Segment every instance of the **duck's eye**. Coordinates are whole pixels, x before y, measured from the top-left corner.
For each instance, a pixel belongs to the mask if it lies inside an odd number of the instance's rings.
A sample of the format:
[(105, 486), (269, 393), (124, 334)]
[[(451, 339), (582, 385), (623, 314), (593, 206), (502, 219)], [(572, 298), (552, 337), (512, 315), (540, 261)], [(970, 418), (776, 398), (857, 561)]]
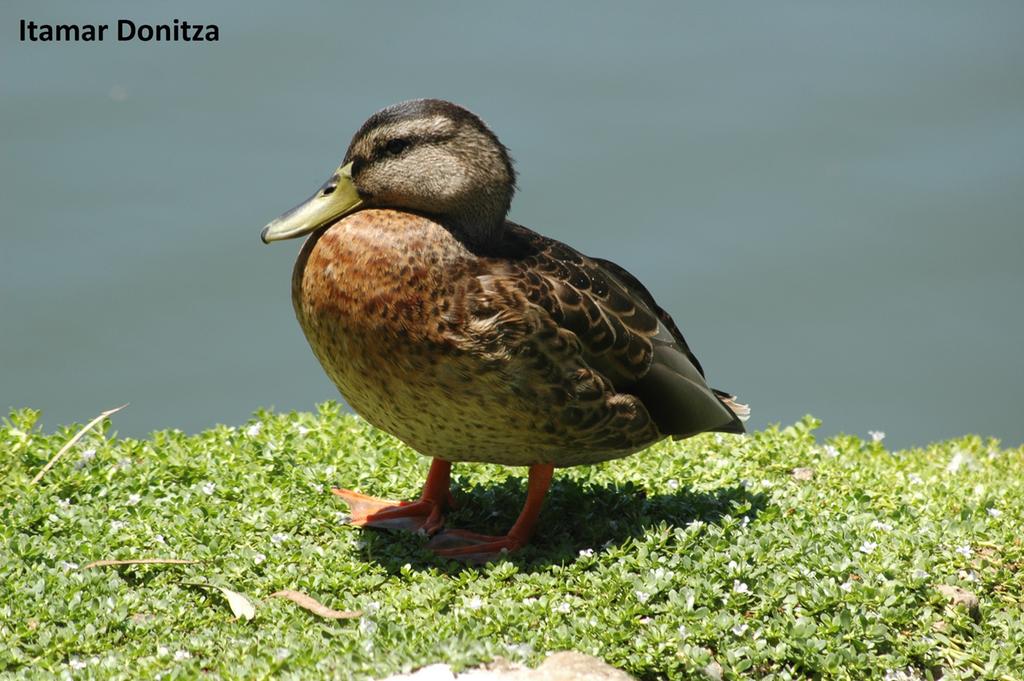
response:
[(388, 141), (385, 146), (385, 149), (389, 155), (396, 156), (400, 154), (410, 146), (410, 143), (407, 139), (397, 138)]

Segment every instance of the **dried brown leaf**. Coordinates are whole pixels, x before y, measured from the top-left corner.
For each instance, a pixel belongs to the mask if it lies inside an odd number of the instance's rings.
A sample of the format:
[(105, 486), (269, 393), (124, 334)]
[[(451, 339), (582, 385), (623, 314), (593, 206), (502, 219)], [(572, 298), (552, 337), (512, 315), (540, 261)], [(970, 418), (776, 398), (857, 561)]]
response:
[(243, 594), (222, 586), (205, 582), (182, 582), (183, 585), (204, 589), (213, 589), (219, 591), (227, 601), (232, 612), (237, 618), (241, 618), (247, 620), (252, 620), (255, 616), (256, 612), (255, 607), (249, 599)]
[(217, 587), (227, 600), (232, 611), (235, 616), (247, 620), (252, 620), (255, 616), (255, 608), (248, 598), (242, 594), (223, 587)]
[(815, 475), (815, 472), (813, 468), (803, 467), (799, 467), (792, 470), (792, 476), (797, 480), (804, 481), (808, 481), (813, 479)]
[(321, 617), (332, 619), (346, 619), (357, 618), (362, 615), (362, 611), (338, 611), (325, 606), (307, 594), (298, 591), (290, 590), (281, 590), (271, 594), (271, 597), (276, 597), (285, 598), (292, 601), (301, 607)]

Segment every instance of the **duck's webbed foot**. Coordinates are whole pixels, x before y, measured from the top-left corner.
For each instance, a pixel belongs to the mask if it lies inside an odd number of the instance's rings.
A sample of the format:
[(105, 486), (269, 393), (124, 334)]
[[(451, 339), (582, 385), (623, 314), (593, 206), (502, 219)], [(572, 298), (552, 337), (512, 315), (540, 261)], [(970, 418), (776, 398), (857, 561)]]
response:
[(503, 556), (522, 547), (527, 542), (512, 535), (497, 536), (481, 534), (463, 530), (449, 529), (434, 535), (426, 547), (439, 556), (472, 564), (481, 564), (499, 559)]
[(345, 489), (332, 489), (333, 493), (341, 497), (350, 507), (350, 524), (357, 526), (425, 533), (432, 536), (444, 526), (444, 512), (453, 504), (449, 488), (451, 463), (434, 459), (421, 498), (417, 501), (395, 501), (380, 499)]
[(527, 497), (519, 517), (507, 534), (503, 536), (486, 535), (468, 531), (455, 529), (445, 530), (434, 535), (427, 547), (437, 555), (472, 564), (480, 564), (496, 560), (528, 543), (534, 532), (543, 502), (551, 482), (554, 466), (549, 464), (537, 464), (530, 467)]
[(440, 504), (430, 500), (409, 501), (394, 501), (372, 497), (349, 490), (336, 488), (331, 491), (343, 499), (350, 507), (349, 525), (415, 532), (423, 532), (430, 536), (440, 530), (444, 524), (444, 510)]

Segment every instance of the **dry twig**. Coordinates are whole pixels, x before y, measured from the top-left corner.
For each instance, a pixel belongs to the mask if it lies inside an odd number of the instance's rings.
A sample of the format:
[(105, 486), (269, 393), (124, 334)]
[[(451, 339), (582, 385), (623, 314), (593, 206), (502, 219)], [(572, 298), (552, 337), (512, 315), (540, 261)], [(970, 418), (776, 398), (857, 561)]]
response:
[(82, 567), (82, 569), (113, 566), (132, 565), (167, 564), (178, 565), (195, 564), (201, 562), (197, 560), (185, 559), (159, 558), (146, 558), (142, 559), (106, 560), (94, 561)]
[(51, 467), (75, 444), (80, 440), (82, 436), (97, 424), (106, 418), (128, 406), (127, 403), (118, 407), (102, 412), (77, 432), (38, 473), (32, 480), (30, 484), (36, 484)]

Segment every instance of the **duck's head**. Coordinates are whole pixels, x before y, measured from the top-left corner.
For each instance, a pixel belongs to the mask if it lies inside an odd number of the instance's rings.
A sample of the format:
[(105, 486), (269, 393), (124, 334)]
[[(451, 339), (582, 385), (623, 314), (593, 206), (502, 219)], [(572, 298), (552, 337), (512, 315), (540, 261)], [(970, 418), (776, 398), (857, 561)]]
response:
[(350, 213), (365, 208), (389, 208), (425, 214), (456, 230), (473, 243), (486, 244), (500, 236), (515, 188), (515, 173), (506, 148), (477, 116), (464, 108), (443, 100), (421, 99), (396, 104), (377, 112), (366, 121), (354, 136), (342, 163), (312, 197), (268, 224), (260, 234), (264, 242), (298, 237), (330, 224)]

